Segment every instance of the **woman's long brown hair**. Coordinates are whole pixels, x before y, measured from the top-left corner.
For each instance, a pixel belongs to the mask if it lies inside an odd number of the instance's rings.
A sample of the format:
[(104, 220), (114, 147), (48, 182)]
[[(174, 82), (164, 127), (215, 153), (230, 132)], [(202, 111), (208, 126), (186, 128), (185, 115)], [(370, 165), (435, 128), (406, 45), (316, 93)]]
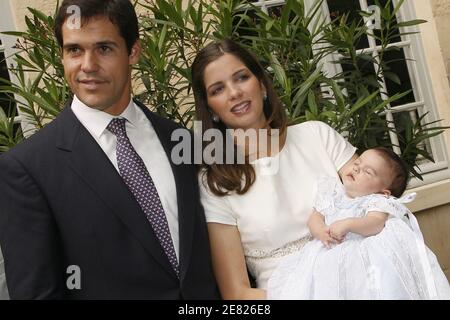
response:
[[(265, 87), (267, 92), (267, 103), (264, 103), (264, 113), (267, 120), (267, 126), (272, 129), (279, 129), (280, 137), (283, 137), (286, 130), (287, 123), (285, 111), (273, 87), (272, 82), (262, 66), (252, 54), (235, 42), (229, 39), (213, 42), (204, 47), (198, 54), (193, 62), (191, 70), (192, 80), (192, 86), (195, 100), (197, 120), (202, 121), (202, 136), (206, 130), (213, 128), (219, 129), (224, 137), (223, 154), (223, 159), (226, 159), (227, 148), (225, 144), (226, 131), (227, 127), (221, 120), (217, 123), (213, 121), (210, 109), (207, 102), (207, 95), (204, 80), (204, 76), (205, 68), (212, 62), (226, 54), (231, 54), (240, 60), (256, 77)], [(232, 191), (241, 194), (246, 193), (255, 181), (256, 177), (255, 171), (252, 165), (248, 161), (244, 164), (237, 164), (236, 160), (233, 164), (225, 164), (224, 160), (222, 165), (217, 163), (208, 165), (203, 162), (201, 170), (206, 176), (206, 181), (211, 192), (219, 196), (229, 195)], [(236, 151), (234, 154), (236, 159)]]

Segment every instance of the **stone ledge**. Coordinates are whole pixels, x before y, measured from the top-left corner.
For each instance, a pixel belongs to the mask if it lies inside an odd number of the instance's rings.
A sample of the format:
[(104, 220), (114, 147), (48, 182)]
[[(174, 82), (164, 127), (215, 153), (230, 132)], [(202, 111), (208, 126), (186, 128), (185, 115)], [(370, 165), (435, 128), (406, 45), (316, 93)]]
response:
[(406, 206), (413, 212), (418, 212), (450, 203), (450, 178), (442, 181), (419, 187), (408, 190), (407, 193), (417, 192), (416, 200)]

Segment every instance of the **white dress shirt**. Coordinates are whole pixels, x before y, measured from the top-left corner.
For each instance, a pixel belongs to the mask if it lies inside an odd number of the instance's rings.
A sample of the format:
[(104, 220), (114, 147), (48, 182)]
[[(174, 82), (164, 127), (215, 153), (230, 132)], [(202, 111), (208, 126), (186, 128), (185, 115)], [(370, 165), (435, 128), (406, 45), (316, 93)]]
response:
[(143, 161), (148, 171), (152, 178), (162, 203), (167, 219), (171, 235), (177, 256), (179, 258), (179, 243), (177, 198), (175, 181), (170, 163), (166, 153), (151, 123), (142, 110), (130, 99), (130, 103), (120, 116), (114, 116), (102, 111), (88, 107), (75, 96), (74, 96), (71, 108), (78, 119), (89, 132), (103, 150), (118, 172), (119, 172), (116, 154), (116, 136), (106, 129), (111, 120), (116, 117), (123, 118), (127, 120), (125, 125), (128, 138), (136, 151)]

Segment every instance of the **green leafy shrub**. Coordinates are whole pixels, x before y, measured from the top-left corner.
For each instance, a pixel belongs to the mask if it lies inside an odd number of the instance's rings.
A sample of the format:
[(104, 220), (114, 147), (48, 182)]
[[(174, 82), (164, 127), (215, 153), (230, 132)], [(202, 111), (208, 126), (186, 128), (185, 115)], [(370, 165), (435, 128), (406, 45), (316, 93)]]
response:
[[(402, 27), (418, 24), (424, 21), (407, 21), (397, 24), (394, 16), (404, 1), (399, 1), (392, 11), (389, 0), (384, 6), (379, 4), (382, 18), (381, 30), (374, 35), (365, 24), (350, 20), (347, 14), (327, 22), (321, 15), (321, 1), (317, 1), (308, 12), (302, 0), (288, 0), (276, 16), (267, 14), (247, 1), (229, 0), (221, 1), (183, 0), (141, 0), (135, 2), (139, 15), (143, 56), (133, 71), (134, 95), (155, 112), (190, 127), (194, 116), (194, 103), (190, 88), (190, 66), (196, 54), (208, 41), (230, 37), (242, 43), (259, 57), (262, 63), (272, 75), (275, 86), (285, 106), (289, 119), (294, 123), (310, 120), (324, 121), (346, 136), (351, 143), (361, 150), (375, 146), (392, 146), (389, 137), (389, 131), (396, 132), (400, 138), (401, 155), (407, 162), (413, 174), (421, 178), (416, 166), (418, 156), (433, 160), (423, 144), (429, 138), (442, 133), (444, 128), (424, 121), (425, 114), (414, 122), (409, 118), (404, 118), (400, 130), (386, 118), (386, 110), (392, 102), (405, 96), (409, 92), (399, 93), (389, 97), (377, 81), (382, 74), (396, 82), (400, 81), (398, 76), (391, 72), (383, 54), (397, 48), (388, 45), (393, 38), (402, 35)], [(59, 48), (53, 34), (54, 16), (47, 16), (38, 10), (29, 8), (31, 15), (25, 18), (28, 29), (24, 32), (4, 32), (18, 37), (17, 47), (20, 51), (14, 57), (18, 67), (10, 71), (17, 76), (18, 82), (12, 83), (3, 78), (0, 91), (16, 95), (18, 107), (37, 130), (57, 115), (70, 95), (70, 89), (64, 80)], [(361, 38), (367, 35), (377, 40), (381, 47), (378, 57), (363, 53), (357, 54), (356, 47)], [(326, 74), (322, 67), (325, 62), (346, 65), (345, 71), (331, 76)], [(376, 74), (369, 74), (360, 66), (368, 62), (376, 66)], [(20, 140), (9, 139), (0, 143), (10, 146)], [(0, 126), (0, 134), (4, 134), (8, 130), (7, 126)], [(369, 15), (361, 11), (362, 18)]]

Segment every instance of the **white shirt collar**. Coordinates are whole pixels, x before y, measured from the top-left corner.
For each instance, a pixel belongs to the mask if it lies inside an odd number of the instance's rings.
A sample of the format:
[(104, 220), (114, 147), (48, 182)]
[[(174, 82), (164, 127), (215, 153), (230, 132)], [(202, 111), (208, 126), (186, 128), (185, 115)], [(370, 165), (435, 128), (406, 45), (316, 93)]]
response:
[(74, 96), (71, 107), (76, 116), (79, 120), (86, 128), (90, 132), (98, 138), (103, 134), (106, 128), (113, 118), (125, 118), (131, 125), (136, 126), (138, 123), (138, 116), (135, 104), (131, 98), (129, 104), (122, 113), (118, 116), (114, 116), (105, 112), (89, 107), (78, 99), (76, 95)]

